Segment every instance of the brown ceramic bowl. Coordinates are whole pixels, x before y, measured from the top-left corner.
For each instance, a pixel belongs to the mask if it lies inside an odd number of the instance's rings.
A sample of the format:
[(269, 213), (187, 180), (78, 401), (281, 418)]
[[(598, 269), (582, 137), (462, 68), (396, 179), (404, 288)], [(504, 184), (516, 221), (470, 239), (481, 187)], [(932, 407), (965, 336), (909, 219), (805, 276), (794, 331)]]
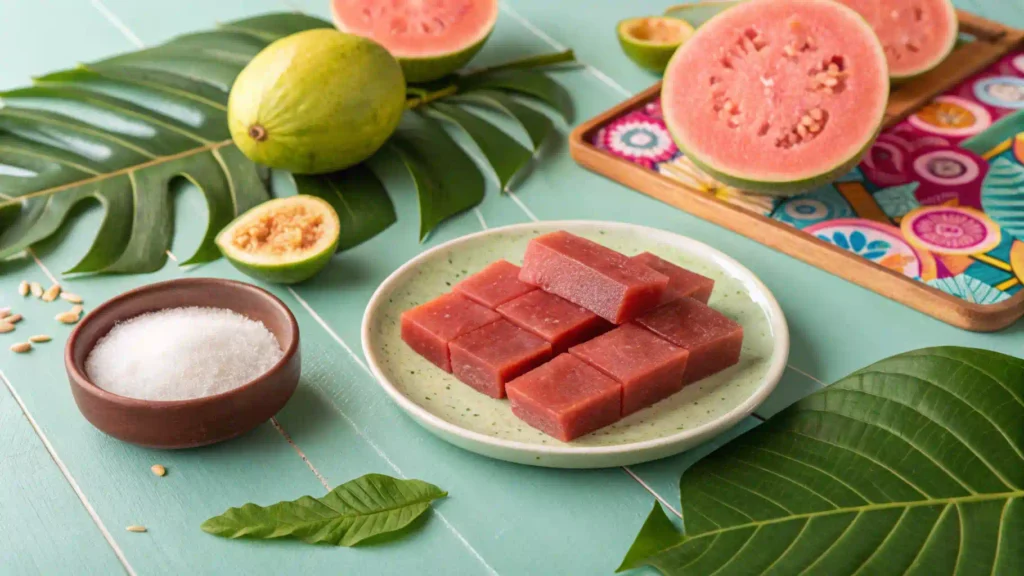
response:
[[(119, 295), (91, 311), (72, 332), (65, 349), (65, 363), (75, 401), (83, 415), (98, 429), (120, 440), (153, 448), (176, 449), (203, 446), (239, 436), (266, 421), (282, 408), (296, 389), (300, 375), (299, 330), (295, 318), (285, 304), (267, 291), (245, 283), (211, 278), (190, 278), (152, 284)], [(213, 396), (177, 401), (156, 401), (128, 398), (100, 389), (89, 380), (84, 367), (87, 356), (99, 339), (108, 333), (115, 323), (149, 312), (167, 308), (188, 306), (226, 308), (262, 322), (278, 340), (284, 353), (282, 360), (260, 377), (235, 389)]]

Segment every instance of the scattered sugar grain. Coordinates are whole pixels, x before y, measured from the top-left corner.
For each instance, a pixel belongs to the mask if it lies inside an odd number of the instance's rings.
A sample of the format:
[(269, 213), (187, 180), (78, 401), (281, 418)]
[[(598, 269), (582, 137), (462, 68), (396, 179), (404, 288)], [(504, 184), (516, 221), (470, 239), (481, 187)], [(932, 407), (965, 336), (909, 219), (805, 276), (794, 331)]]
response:
[(141, 315), (118, 324), (98, 342), (87, 358), (86, 371), (92, 381), (102, 389), (122, 396), (151, 400), (182, 400), (219, 394), (241, 386), (266, 372), (284, 356), (276, 339), (264, 325), (232, 311), (223, 309), (190, 307), (167, 309)]

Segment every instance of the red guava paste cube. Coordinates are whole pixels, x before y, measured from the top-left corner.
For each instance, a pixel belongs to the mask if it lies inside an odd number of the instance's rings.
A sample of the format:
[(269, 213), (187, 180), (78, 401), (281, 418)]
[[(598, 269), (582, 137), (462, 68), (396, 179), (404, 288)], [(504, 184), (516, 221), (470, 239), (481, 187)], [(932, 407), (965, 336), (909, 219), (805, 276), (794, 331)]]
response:
[(634, 324), (626, 324), (590, 341), (571, 348), (570, 353), (618, 381), (623, 387), (622, 411), (624, 416), (649, 406), (681, 390), (689, 353)]
[(612, 328), (611, 324), (592, 312), (558, 296), (538, 289), (498, 307), (497, 311), (514, 324), (539, 336), (551, 344), (555, 355), (567, 351), (569, 347), (586, 341)]
[(458, 379), (484, 394), (496, 398), (505, 398), (505, 383), (533, 369), (552, 358), (552, 346), (543, 339), (504, 320), (499, 320), (452, 340), (449, 347), (452, 372)]
[(614, 380), (570, 354), (562, 354), (545, 364), (508, 383), (506, 388), (513, 413), (528, 424), (560, 440), (567, 442), (615, 422), (621, 417), (621, 385)]
[(691, 298), (684, 298), (665, 304), (651, 312), (637, 318), (636, 322), (672, 343), (689, 351), (689, 358), (684, 380), (688, 383), (701, 379), (738, 363), (742, 347), (743, 329), (739, 324), (715, 310)]
[(431, 362), (446, 371), (451, 372), (449, 345), (451, 341), (466, 333), (501, 319), (500, 315), (492, 310), (473, 302), (458, 294), (448, 293), (426, 303), (403, 312), (401, 319), (401, 337), (411, 348)]
[(454, 291), (486, 307), (493, 309), (522, 295), (537, 289), (519, 280), (520, 267), (505, 260), (498, 260), (477, 273), (456, 284)]
[(630, 259), (622, 254), (594, 242), (563, 231), (558, 231), (534, 238), (527, 246), (520, 279), (562, 297), (583, 307), (616, 324), (623, 323), (659, 304), (668, 283), (666, 276)]
[(706, 304), (710, 298), (714, 285), (714, 280), (688, 270), (648, 252), (644, 252), (630, 259), (645, 265), (667, 276), (669, 280), (662, 303), (684, 297), (690, 297)]

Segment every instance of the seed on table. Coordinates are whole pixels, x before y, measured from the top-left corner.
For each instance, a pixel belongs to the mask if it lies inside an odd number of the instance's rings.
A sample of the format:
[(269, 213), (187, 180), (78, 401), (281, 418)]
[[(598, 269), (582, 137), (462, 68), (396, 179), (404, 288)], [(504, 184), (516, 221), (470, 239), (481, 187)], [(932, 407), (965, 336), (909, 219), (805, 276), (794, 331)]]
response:
[(162, 465), (158, 464), (154, 464), (151, 468), (152, 473), (157, 476), (162, 477), (166, 475), (166, 468)]
[(66, 324), (72, 324), (76, 323), (79, 319), (79, 315), (71, 311), (67, 311), (59, 314), (54, 317), (59, 322)]
[(32, 349), (31, 343), (27, 342), (20, 342), (10, 346), (10, 351), (17, 353), (26, 353)]
[(15, 330), (15, 326), (5, 321), (0, 321), (0, 333), (7, 333)]
[(39, 282), (30, 282), (30, 291), (33, 296), (37, 298), (42, 297), (43, 293), (43, 288)]
[(15, 324), (22, 320), (23, 316), (20, 314), (13, 314), (2, 319), (7, 323), (11, 324)]
[(24, 296), (22, 297), (29, 295), (30, 287), (28, 282), (23, 280), (19, 283), (18, 290), (19, 295)]
[(34, 335), (29, 338), (29, 341), (33, 343), (43, 343), (51, 341), (53, 339), (47, 335)]
[(11, 308), (9, 307), (2, 307), (4, 308), (0, 308), (0, 319), (6, 318), (6, 317), (11, 315)]
[(61, 287), (57, 284), (54, 284), (47, 289), (46, 289), (41, 297), (42, 300), (46, 302), (51, 302), (55, 300), (59, 295), (61, 291)]
[(131, 525), (126, 527), (126, 530), (130, 532), (141, 533), (147, 532), (147, 530), (144, 526), (136, 525)]
[(60, 297), (64, 300), (74, 304), (81, 304), (83, 301), (82, 297), (76, 294), (68, 292), (61, 292)]
[(70, 311), (76, 315), (80, 315), (83, 311), (83, 306), (79, 304), (73, 305)]

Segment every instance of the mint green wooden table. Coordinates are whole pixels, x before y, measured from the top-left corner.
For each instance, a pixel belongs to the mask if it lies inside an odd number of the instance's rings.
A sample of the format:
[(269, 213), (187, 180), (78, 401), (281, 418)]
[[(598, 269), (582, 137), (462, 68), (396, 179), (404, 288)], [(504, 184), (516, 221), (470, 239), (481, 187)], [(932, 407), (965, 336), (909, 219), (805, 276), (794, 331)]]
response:
[[(297, 394), (276, 418), (241, 439), (203, 449), (166, 453), (123, 444), (94, 430), (75, 408), (63, 371), (62, 345), (69, 331), (53, 323), (54, 308), (39, 301), (23, 302), (14, 290), (21, 279), (51, 282), (53, 273), (73, 265), (97, 226), (97, 210), (81, 216), (61, 244), (40, 247), (37, 259), (0, 267), (0, 306), (15, 304), (27, 316), (18, 333), (50, 333), (56, 340), (22, 357), (0, 352), (0, 574), (301, 574), (588, 575), (612, 573), (656, 498), (678, 510), (678, 474), (703, 453), (759, 422), (753, 417), (712, 444), (680, 456), (627, 469), (564, 471), (525, 467), (485, 459), (447, 445), (422, 430), (392, 405), (365, 369), (358, 329), (365, 303), (378, 283), (400, 264), (427, 247), (480, 229), (533, 220), (578, 218), (628, 221), (679, 232), (723, 250), (756, 272), (775, 293), (788, 316), (793, 342), (790, 365), (777, 391), (757, 413), (766, 418), (811, 391), (873, 361), (904, 350), (939, 344), (968, 345), (1024, 356), (1024, 321), (996, 335), (973, 334), (955, 329), (737, 235), (673, 209), (575, 166), (563, 143), (539, 157), (534, 174), (512, 195), (500, 196), (493, 185), (481, 207), (448, 222), (424, 245), (416, 244), (416, 207), (409, 181), (393, 183), (400, 223), (371, 241), (336, 258), (324, 274), (294, 289), (273, 289), (295, 311), (303, 336), (304, 375)], [(30, 76), (162, 41), (173, 35), (261, 12), (297, 9), (326, 17), (327, 0), (182, 0), (161, 3), (132, 0), (0, 0), (0, 90), (26, 84)], [(352, 549), (217, 539), (198, 530), (203, 519), (249, 501), (265, 504), (315, 494), (370, 471), (419, 478), (451, 491), (415, 537), (382, 546)], [(650, 85), (656, 79), (634, 68), (619, 51), (612, 28), (620, 18), (664, 10), (667, 0), (504, 0), (497, 29), (480, 58), (487, 63), (572, 46), (587, 67), (557, 75), (575, 97), (579, 119), (589, 118)], [(172, 263), (152, 275), (60, 280), (92, 305), (140, 284), (190, 275), (241, 277), (223, 261), (187, 271)], [(205, 206), (198, 192), (178, 196), (178, 240), (171, 252), (191, 253), (205, 224)], [(957, 0), (958, 6), (1011, 25), (1024, 28), (1024, 0)], [(148, 469), (155, 462), (167, 466), (168, 476), (157, 479)], [(133, 523), (149, 528), (143, 535), (124, 531)]]

